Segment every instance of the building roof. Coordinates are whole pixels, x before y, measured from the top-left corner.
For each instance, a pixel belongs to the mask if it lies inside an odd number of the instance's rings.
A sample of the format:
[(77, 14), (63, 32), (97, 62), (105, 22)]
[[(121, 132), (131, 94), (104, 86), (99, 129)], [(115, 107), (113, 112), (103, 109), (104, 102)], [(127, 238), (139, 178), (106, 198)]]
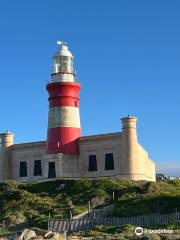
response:
[[(87, 136), (83, 136), (79, 138), (80, 142), (96, 141), (112, 139), (113, 138), (120, 138), (122, 134), (122, 132), (115, 132), (113, 133), (103, 134), (91, 135)], [(33, 142), (25, 143), (15, 144), (9, 147), (13, 150), (28, 148), (37, 147), (37, 146), (42, 147), (44, 146), (45, 147), (47, 142), (45, 141), (36, 141), (38, 142)]]
[(115, 133), (101, 134), (96, 135), (84, 136), (80, 137), (80, 142), (89, 141), (103, 140), (115, 138), (120, 138), (122, 136), (122, 132), (113, 132)]
[(15, 144), (11, 146), (12, 151), (13, 150), (20, 149), (24, 148), (22, 149), (26, 148), (30, 148), (40, 146), (38, 147), (45, 146), (46, 145), (46, 141), (36, 141), (38, 142), (33, 142), (25, 143)]

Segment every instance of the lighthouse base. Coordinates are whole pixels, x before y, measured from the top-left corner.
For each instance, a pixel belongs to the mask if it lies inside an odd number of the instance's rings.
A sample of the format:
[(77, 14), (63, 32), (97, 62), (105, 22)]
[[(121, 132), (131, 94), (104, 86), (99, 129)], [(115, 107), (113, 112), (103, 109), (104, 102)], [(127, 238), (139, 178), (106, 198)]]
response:
[(70, 155), (79, 155), (79, 144), (80, 128), (64, 127), (60, 127), (58, 128), (52, 128), (48, 130), (48, 147), (47, 145), (48, 152), (46, 152), (50, 154), (53, 153), (62, 153)]
[[(44, 161), (44, 179), (51, 178), (77, 178), (81, 176), (79, 176), (80, 168), (79, 156), (66, 155), (61, 153), (56, 153), (58, 154), (48, 154), (44, 155), (43, 159)], [(54, 168), (53, 166), (54, 164)]]

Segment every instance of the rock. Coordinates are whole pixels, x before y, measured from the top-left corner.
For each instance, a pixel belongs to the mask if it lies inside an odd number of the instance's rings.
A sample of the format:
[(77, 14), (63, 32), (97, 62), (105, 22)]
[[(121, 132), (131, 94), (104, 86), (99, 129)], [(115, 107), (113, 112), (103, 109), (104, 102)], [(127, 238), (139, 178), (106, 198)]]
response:
[(56, 233), (55, 233), (53, 238), (51, 239), (54, 240), (66, 240), (66, 239), (62, 234)]
[(51, 231), (50, 231), (48, 232), (44, 235), (44, 237), (45, 239), (49, 239), (53, 237), (54, 235), (55, 234)]
[(55, 240), (66, 240), (66, 237), (62, 234), (60, 234), (56, 232), (53, 233), (51, 230), (50, 232), (46, 233), (44, 237), (44, 239)]
[(41, 236), (37, 236), (33, 239), (36, 240), (43, 240), (45, 239)]
[(67, 239), (70, 240), (79, 240), (83, 239), (83, 238), (76, 236), (71, 236)]
[(29, 240), (36, 237), (36, 235), (35, 231), (29, 230), (30, 229), (25, 229), (17, 239), (18, 240)]

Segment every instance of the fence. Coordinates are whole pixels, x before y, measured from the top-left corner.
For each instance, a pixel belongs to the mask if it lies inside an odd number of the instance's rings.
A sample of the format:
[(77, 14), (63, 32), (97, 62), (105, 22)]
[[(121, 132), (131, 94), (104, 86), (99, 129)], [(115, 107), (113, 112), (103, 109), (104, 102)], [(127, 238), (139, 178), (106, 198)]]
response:
[(48, 229), (54, 231), (60, 232), (67, 231), (74, 231), (87, 230), (93, 228), (93, 227), (98, 225), (111, 226), (119, 226), (127, 224), (131, 224), (139, 226), (158, 225), (168, 224), (174, 222), (180, 222), (180, 212), (174, 212), (176, 213), (160, 214), (154, 214), (138, 216), (124, 217), (115, 218), (117, 217), (104, 218), (86, 219), (82, 219), (62, 220), (49, 220), (48, 223)]

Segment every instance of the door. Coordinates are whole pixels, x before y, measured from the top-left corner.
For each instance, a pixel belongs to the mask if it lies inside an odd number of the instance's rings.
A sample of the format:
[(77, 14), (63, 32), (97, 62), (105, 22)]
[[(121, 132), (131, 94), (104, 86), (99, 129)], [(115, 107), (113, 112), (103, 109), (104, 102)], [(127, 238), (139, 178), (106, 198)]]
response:
[(56, 178), (56, 173), (55, 166), (55, 162), (49, 162), (49, 169), (48, 174), (48, 178)]

